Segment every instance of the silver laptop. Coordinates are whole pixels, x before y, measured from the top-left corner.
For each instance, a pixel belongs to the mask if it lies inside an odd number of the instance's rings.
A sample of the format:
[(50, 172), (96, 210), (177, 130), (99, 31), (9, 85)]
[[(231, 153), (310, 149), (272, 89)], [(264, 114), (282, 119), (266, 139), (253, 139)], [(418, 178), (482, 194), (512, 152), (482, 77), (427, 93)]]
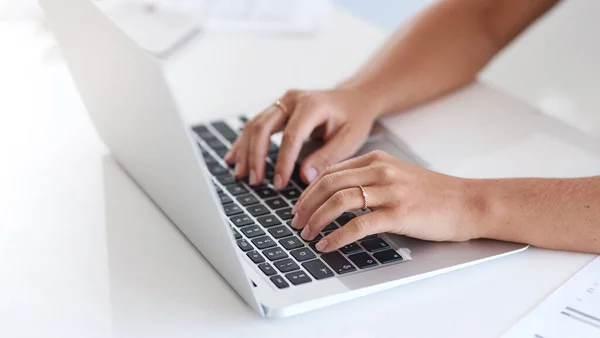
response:
[[(236, 117), (190, 126), (184, 124), (157, 61), (127, 37), (89, 0), (40, 0), (44, 10), (98, 134), (110, 149), (114, 157), (130, 176), (182, 232), (243, 299), (259, 314), (266, 317), (285, 317), (347, 300), (527, 249), (525, 245), (488, 240), (475, 240), (463, 243), (433, 243), (387, 234), (366, 237), (333, 253), (322, 254), (314, 248), (314, 241), (305, 242), (290, 225), (290, 209), (305, 186), (296, 173), (287, 187), (279, 193), (272, 189), (273, 164), (278, 152), (277, 143), (270, 144), (266, 180), (261, 186), (251, 187), (244, 180), (238, 181), (222, 159), (244, 125), (245, 119)], [(381, 149), (401, 158), (418, 163), (417, 159), (403, 150), (393, 137), (377, 127), (360, 153)], [(343, 226), (357, 214), (345, 213), (324, 229), (324, 234)]]

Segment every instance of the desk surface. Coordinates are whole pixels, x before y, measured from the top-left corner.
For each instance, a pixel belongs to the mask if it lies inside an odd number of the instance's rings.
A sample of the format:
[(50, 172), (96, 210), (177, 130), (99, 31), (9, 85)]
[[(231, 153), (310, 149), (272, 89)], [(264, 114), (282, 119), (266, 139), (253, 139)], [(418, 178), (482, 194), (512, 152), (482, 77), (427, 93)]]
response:
[[(54, 51), (42, 48), (50, 44), (46, 34), (28, 25), (12, 24), (0, 30), (0, 40), (6, 41), (0, 65), (0, 92), (5, 94), (0, 101), (0, 153), (3, 159), (0, 176), (0, 336), (13, 337), (55, 336), (66, 337), (328, 337), (417, 336), (491, 337), (499, 335), (592, 258), (588, 255), (532, 249), (523, 253), (292, 318), (281, 320), (262, 320), (247, 307), (200, 255), (131, 182), (111, 159), (95, 133), (63, 64)], [(318, 39), (207, 37), (166, 64), (168, 77), (186, 118), (191, 122), (220, 115), (257, 111), (289, 87), (312, 88), (330, 86), (355, 69), (385, 37), (384, 33), (338, 9), (331, 25)]]

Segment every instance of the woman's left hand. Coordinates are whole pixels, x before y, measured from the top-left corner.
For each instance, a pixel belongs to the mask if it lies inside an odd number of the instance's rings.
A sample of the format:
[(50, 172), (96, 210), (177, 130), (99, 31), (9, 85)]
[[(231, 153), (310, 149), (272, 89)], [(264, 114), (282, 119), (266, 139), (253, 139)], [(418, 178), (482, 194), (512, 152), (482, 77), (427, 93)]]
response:
[(372, 212), (357, 217), (324, 238), (317, 245), (317, 250), (324, 252), (331, 251), (372, 234), (387, 232), (433, 241), (464, 241), (481, 236), (474, 217), (481, 206), (470, 192), (469, 180), (440, 174), (403, 161), (381, 151), (376, 151), (332, 166), (318, 176), (300, 197), (293, 211), (295, 215), (291, 225), (297, 229), (304, 228), (300, 236), (306, 239), (313, 239), (325, 227), (344, 212), (355, 211), (364, 208), (364, 199), (359, 184), (365, 189), (368, 207)]

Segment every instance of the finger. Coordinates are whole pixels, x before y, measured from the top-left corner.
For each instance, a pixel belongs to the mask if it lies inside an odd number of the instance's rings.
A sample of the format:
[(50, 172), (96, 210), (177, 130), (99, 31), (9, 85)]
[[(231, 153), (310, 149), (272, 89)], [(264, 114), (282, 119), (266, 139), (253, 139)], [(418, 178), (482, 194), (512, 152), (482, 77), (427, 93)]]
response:
[(369, 235), (385, 232), (389, 226), (395, 222), (391, 217), (387, 216), (383, 209), (375, 212), (367, 213), (355, 218), (344, 226), (338, 229), (319, 241), (316, 245), (316, 249), (322, 252), (330, 252), (361, 239)]
[(291, 176), (297, 159), (303, 144), (313, 130), (325, 121), (326, 116), (319, 111), (314, 105), (307, 103), (308, 101), (303, 101), (298, 103), (284, 131), (275, 169), (274, 188), (279, 190), (287, 185)]
[[(319, 174), (315, 180), (308, 186), (300, 196), (296, 204), (297, 205), (313, 190), (316, 183), (320, 181), (323, 176), (332, 173), (349, 169), (363, 167), (368, 165), (373, 162), (371, 154), (367, 154), (361, 156), (350, 159), (340, 163), (334, 164), (330, 166), (325, 170)], [(294, 209), (292, 213), (294, 213), (298, 210)]]
[(305, 181), (310, 183), (321, 173), (332, 164), (339, 162), (351, 156), (360, 148), (361, 144), (354, 141), (356, 138), (362, 139), (364, 135), (359, 135), (355, 132), (351, 132), (350, 128), (344, 127), (339, 130), (327, 141), (323, 145), (323, 146), (314, 152), (307, 158), (303, 162), (301, 168), (301, 173)]
[(310, 191), (303, 200), (296, 203), (296, 213), (292, 222), (292, 226), (299, 229), (303, 227), (316, 210), (328, 200), (345, 189), (356, 188), (360, 185), (365, 186), (377, 185), (381, 183), (376, 170), (371, 166), (357, 168), (341, 171), (325, 175), (315, 183), (315, 188)]
[(264, 180), (264, 169), (268, 150), (270, 142), (270, 135), (282, 129), (286, 121), (286, 116), (280, 108), (276, 107), (269, 107), (252, 125), (251, 135), (248, 148), (249, 150), (248, 156), (250, 173), (249, 181), (250, 185), (256, 185)]
[[(336, 192), (311, 215), (301, 234), (302, 237), (310, 241), (321, 232), (323, 228), (332, 222), (344, 212), (350, 212), (362, 209), (365, 203), (360, 187), (354, 187)], [(389, 186), (371, 186), (364, 188), (367, 195), (368, 207), (375, 211), (379, 208), (386, 205), (393, 197), (393, 193)]]
[(248, 148), (251, 136), (252, 125), (257, 117), (247, 123), (241, 136), (238, 140), (239, 140), (236, 151), (235, 164), (234, 174), (236, 178), (240, 179), (246, 176), (248, 171)]
[(240, 142), (241, 137), (238, 137), (232, 145), (230, 149), (226, 155), (225, 154), (224, 161), (228, 164), (232, 164), (235, 162), (236, 154), (239, 142)]

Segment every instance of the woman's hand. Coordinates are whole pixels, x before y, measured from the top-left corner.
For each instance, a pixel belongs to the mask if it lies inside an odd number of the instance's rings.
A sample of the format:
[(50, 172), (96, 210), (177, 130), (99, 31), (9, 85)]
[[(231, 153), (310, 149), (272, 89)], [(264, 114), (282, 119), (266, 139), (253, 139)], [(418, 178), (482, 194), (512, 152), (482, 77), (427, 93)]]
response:
[(403, 161), (381, 151), (377, 151), (332, 166), (319, 175), (316, 179), (301, 195), (293, 211), (295, 215), (291, 225), (298, 229), (304, 228), (300, 236), (306, 239), (313, 239), (325, 227), (344, 212), (363, 209), (364, 200), (362, 192), (358, 186), (362, 186), (367, 194), (368, 207), (373, 211), (357, 217), (344, 226), (325, 237), (317, 245), (317, 249), (324, 252), (334, 250), (371, 234), (389, 232), (426, 240), (441, 241), (463, 241), (479, 237), (473, 216), (478, 206), (476, 199), (470, 197), (469, 180), (443, 175)]
[(283, 109), (273, 105), (247, 123), (241, 136), (237, 139), (225, 160), (229, 164), (236, 163), (235, 174), (238, 179), (249, 175), (249, 183), (254, 186), (264, 180), (265, 164), (271, 135), (283, 130), (282, 141), (275, 169), (273, 184), (277, 191), (287, 185), (291, 176), (302, 145), (312, 135), (320, 132), (325, 142), (323, 146), (306, 158), (301, 167), (301, 177), (308, 184), (327, 167), (353, 155), (365, 141), (380, 111), (374, 100), (359, 90), (350, 88), (340, 88), (326, 91), (288, 91), (280, 100)]

